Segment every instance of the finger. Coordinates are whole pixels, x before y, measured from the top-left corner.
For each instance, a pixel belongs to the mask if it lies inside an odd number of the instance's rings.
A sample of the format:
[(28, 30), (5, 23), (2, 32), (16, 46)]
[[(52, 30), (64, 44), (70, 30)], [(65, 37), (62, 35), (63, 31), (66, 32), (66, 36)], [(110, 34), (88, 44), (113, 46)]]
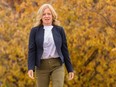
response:
[(69, 80), (72, 80), (72, 78), (73, 77), (69, 76)]
[(34, 79), (33, 72), (31, 74), (31, 78)]
[(74, 77), (74, 73), (69, 73), (69, 80), (72, 80)]
[(28, 76), (32, 79), (33, 79), (35, 78), (31, 75)]
[(71, 77), (71, 81), (74, 77), (74, 74), (72, 72)]
[(34, 79), (33, 75), (33, 71), (30, 71), (28, 74), (31, 79)]

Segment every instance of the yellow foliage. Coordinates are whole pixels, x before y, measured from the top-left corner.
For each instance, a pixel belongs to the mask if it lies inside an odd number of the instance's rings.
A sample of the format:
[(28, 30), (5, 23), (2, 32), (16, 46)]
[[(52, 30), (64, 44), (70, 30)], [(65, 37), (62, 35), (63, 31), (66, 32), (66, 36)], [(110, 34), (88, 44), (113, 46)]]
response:
[(1, 78), (4, 74), (6, 70), (6, 68), (0, 64), (0, 76)]
[[(116, 42), (116, 15), (115, 17), (116, 12), (116, 8), (115, 6), (116, 0), (5, 0), (0, 3), (0, 87), (34, 87), (35, 85), (35, 80), (31, 80), (27, 75), (27, 62), (28, 44), (28, 40), (30, 29), (32, 28), (36, 18), (36, 14), (40, 5), (44, 3), (51, 3), (55, 8), (58, 14), (58, 18), (60, 21), (66, 32), (69, 50), (73, 67), (74, 67), (75, 77), (72, 81), (68, 81), (66, 77), (64, 87), (115, 87), (116, 85), (115, 81), (116, 81)], [(95, 50), (97, 49), (98, 51)]]

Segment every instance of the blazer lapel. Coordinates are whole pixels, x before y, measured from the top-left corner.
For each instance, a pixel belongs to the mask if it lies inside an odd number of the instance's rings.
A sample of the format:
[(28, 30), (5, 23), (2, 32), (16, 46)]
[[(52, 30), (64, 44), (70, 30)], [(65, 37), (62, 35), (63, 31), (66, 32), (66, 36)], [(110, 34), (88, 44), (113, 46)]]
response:
[(39, 46), (40, 47), (44, 48), (43, 47), (44, 35), (44, 30), (42, 25), (40, 28), (38, 28), (37, 34), (39, 35), (37, 35)]
[(57, 50), (59, 48), (59, 44), (58, 40), (59, 34), (58, 36), (58, 31), (55, 26), (54, 26), (52, 30), (53, 37), (56, 48)]

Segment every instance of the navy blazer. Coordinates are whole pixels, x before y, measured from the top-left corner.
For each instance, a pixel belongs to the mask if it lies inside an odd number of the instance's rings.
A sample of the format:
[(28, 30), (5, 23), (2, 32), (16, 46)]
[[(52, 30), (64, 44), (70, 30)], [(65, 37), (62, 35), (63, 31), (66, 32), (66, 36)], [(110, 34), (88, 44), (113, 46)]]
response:
[[(33, 28), (32, 27), (29, 38), (28, 54), (28, 70), (35, 70), (35, 66), (39, 67), (40, 63), (40, 60), (42, 56), (43, 52), (43, 47), (44, 35), (44, 31), (43, 26), (38, 26)], [(73, 70), (69, 55), (68, 51), (66, 38), (64, 30), (62, 27), (54, 25), (52, 30), (54, 42), (55, 42), (56, 49), (63, 64), (64, 62), (68, 72), (72, 72)]]

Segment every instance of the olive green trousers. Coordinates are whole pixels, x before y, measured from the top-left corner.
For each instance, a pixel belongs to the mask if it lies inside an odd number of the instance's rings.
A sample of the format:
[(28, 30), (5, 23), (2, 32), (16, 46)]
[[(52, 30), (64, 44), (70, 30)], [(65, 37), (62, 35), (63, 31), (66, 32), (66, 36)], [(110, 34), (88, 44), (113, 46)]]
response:
[(50, 81), (52, 81), (52, 87), (63, 87), (64, 81), (64, 64), (62, 64), (60, 59), (58, 58), (51, 58), (49, 59), (43, 59), (42, 58), (41, 63), (39, 68), (36, 68), (36, 85), (37, 83), (36, 87), (49, 87)]

